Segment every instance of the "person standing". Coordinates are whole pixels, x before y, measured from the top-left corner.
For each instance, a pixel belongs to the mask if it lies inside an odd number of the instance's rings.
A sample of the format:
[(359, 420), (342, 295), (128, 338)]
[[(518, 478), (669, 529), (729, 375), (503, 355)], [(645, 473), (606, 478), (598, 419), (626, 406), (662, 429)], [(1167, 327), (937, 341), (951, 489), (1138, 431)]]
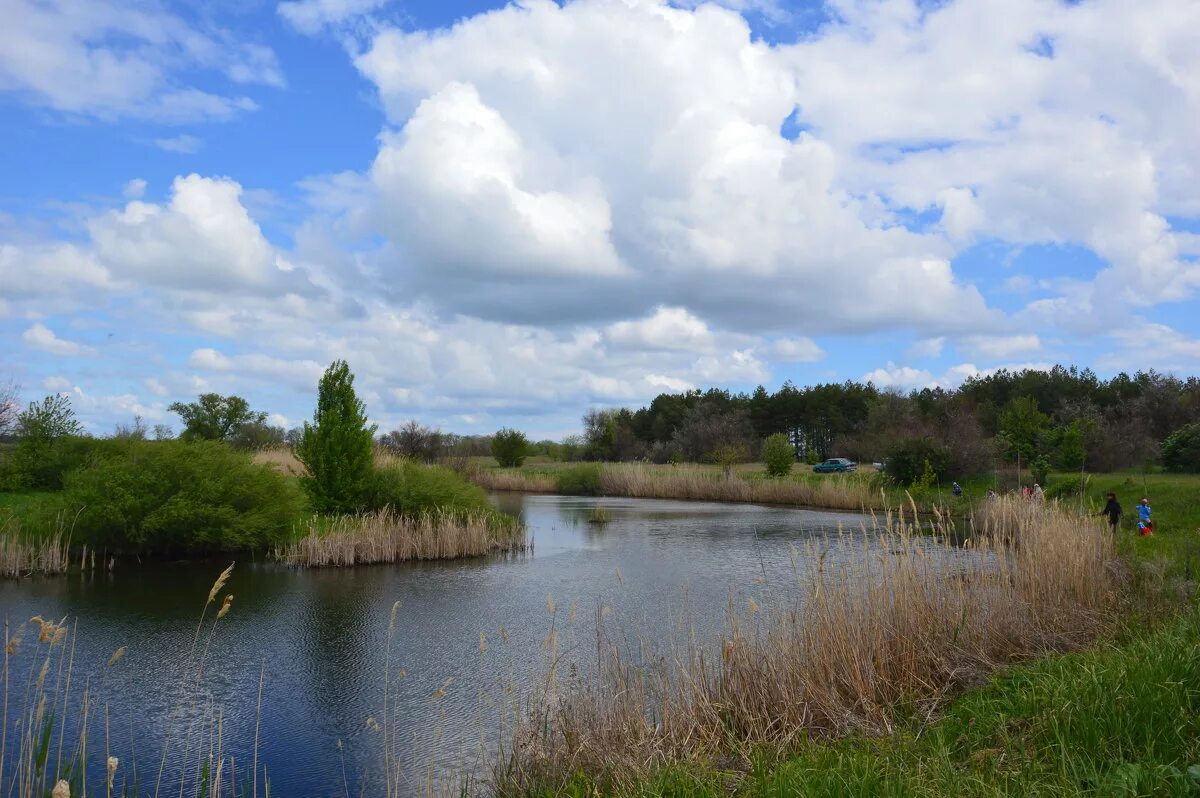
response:
[(1107, 493), (1107, 501), (1105, 506), (1100, 515), (1106, 516), (1112, 533), (1115, 535), (1123, 510), (1114, 492)]
[(1153, 534), (1153, 524), (1151, 516), (1152, 512), (1148, 498), (1143, 497), (1137, 506), (1138, 520), (1137, 527), (1140, 534), (1144, 536)]
[(1033, 487), (1032, 498), (1036, 501), (1041, 502), (1045, 500), (1044, 492), (1040, 485), (1040, 484), (1035, 483)]
[(963, 493), (962, 487), (955, 481), (952, 485), (952, 492), (955, 497), (961, 497)]

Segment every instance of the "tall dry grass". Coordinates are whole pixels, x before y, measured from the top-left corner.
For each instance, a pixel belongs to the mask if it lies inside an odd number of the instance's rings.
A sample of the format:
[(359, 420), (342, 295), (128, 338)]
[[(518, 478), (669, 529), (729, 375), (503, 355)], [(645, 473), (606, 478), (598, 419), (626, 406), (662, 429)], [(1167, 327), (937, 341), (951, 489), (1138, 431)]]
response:
[[(885, 497), (864, 480), (833, 476), (810, 482), (785, 479), (747, 479), (734, 473), (728, 475), (700, 465), (661, 466), (636, 463), (607, 463), (599, 466), (599, 495), (624, 497), (752, 503), (803, 506), (860, 511), (885, 504)], [(468, 479), (485, 489), (548, 493), (558, 492), (558, 480), (552, 475), (509, 470), (474, 468), (464, 472)]]
[(487, 490), (539, 493), (556, 493), (558, 488), (556, 477), (542, 474), (532, 474), (519, 471), (472, 467), (468, 467), (461, 472), (473, 483)]
[(1101, 524), (1016, 499), (993, 502), (963, 530), (941, 521), (936, 531), (947, 540), (968, 536), (956, 558), (932, 551), (930, 534), (899, 515), (881, 517), (865, 535), (852, 537), (858, 554), (835, 565), (816, 546), (794, 558), (796, 585), (771, 585), (744, 607), (729, 607), (726, 633), (718, 650), (688, 641), (663, 658), (651, 657), (620, 634), (608, 634), (603, 611), (596, 648), (597, 677), (561, 691), (550, 678), (544, 695), (517, 730), (496, 780), (500, 793), (559, 789), (572, 774), (583, 772), (600, 783), (619, 786), (668, 763), (742, 755), (755, 745), (787, 747), (808, 738), (889, 732), (902, 714), (934, 714), (945, 699), (1008, 663), (1081, 647), (1106, 625), (1115, 595), (1114, 541)]
[(67, 572), (70, 562), (70, 543), (73, 524), (64, 513), (56, 518), (53, 526), (43, 534), (37, 534), (24, 530), (16, 519), (11, 516), (0, 518), (0, 577), (16, 578), (39, 574), (57, 574)]
[[(75, 639), (77, 630), (65, 620), (55, 621), (36, 616), (21, 623), (5, 618), (0, 687), (0, 794), (8, 798), (68, 798), (78, 796), (188, 795), (209, 798), (241, 794), (251, 798), (270, 794), (265, 771), (258, 761), (258, 723), (251, 762), (236, 762), (225, 748), (221, 696), (215, 692), (221, 682), (205, 675), (216, 650), (213, 645), (222, 622), (232, 608), (233, 595), (220, 596), (233, 570), (232, 564), (217, 577), (204, 604), (190, 648), (164, 664), (175, 669), (175, 692), (161, 731), (161, 757), (139, 773), (136, 754), (150, 730), (115, 720), (99, 686), (105, 684), (104, 672), (127, 666), (127, 646), (121, 646), (103, 661), (85, 662), (76, 658)], [(260, 716), (261, 692), (256, 717)]]
[(328, 519), (314, 518), (303, 535), (291, 543), (276, 550), (274, 557), (290, 565), (308, 567), (347, 566), (415, 560), (446, 559), (523, 551), (526, 547), (525, 531), (522, 526), (486, 513), (430, 512), (414, 518), (386, 509), (378, 512)]

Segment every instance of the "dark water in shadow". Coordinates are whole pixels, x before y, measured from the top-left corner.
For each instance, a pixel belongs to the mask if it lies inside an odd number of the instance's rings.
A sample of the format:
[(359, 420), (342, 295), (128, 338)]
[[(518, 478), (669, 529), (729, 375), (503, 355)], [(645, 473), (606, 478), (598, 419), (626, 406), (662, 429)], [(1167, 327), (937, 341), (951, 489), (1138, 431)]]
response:
[[(380, 737), (367, 720), (382, 721), (384, 656), (391, 606), (400, 601), (392, 660), (398, 755), (407, 791), (414, 791), (435, 771), (476, 767), (494, 738), (503, 697), (528, 690), (544, 678), (548, 657), (544, 643), (551, 625), (548, 595), (553, 597), (558, 653), (567, 661), (594, 662), (596, 616), (601, 606), (610, 607), (625, 635), (664, 644), (684, 624), (715, 641), (725, 623), (726, 609), (773, 586), (795, 585), (794, 557), (810, 543), (826, 549), (831, 562), (846, 557), (854, 544), (837, 530), (856, 531), (867, 520), (858, 515), (756, 506), (648, 500), (499, 495), (498, 506), (525, 519), (535, 544), (532, 556), (305, 571), (240, 561), (226, 589), (237, 598), (209, 644), (204, 682), (223, 712), (224, 751), (236, 757), (241, 774), (251, 759), (260, 668), (264, 675), (259, 759), (268, 769), (274, 796), (374, 795), (383, 775)], [(17, 624), (36, 614), (79, 622), (74, 658), (77, 681), (90, 678), (95, 711), (90, 746), (103, 745), (103, 711), (107, 707), (113, 753), (121, 757), (123, 772), (152, 787), (183, 654), (190, 646), (205, 596), (225, 562), (126, 566), (113, 573), (0, 582), (0, 615)], [(586, 515), (598, 505), (610, 512), (609, 524), (589, 524)], [(104, 665), (118, 646), (128, 646), (124, 660), (110, 669)]]

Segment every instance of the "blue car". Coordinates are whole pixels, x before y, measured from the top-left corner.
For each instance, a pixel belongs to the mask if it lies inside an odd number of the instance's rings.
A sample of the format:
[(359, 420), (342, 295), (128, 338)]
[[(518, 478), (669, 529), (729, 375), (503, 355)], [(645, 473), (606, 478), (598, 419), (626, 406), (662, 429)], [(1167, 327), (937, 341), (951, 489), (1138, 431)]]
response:
[(818, 473), (854, 472), (858, 464), (845, 458), (832, 458), (813, 466), (813, 472)]

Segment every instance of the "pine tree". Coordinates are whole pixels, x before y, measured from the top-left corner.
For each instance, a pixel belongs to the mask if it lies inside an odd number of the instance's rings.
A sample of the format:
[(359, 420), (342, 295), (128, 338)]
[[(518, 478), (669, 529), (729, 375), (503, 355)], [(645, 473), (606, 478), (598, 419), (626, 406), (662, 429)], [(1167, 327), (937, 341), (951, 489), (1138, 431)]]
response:
[(358, 398), (353, 387), (354, 378), (346, 362), (339, 360), (330, 365), (319, 382), (317, 406), (312, 424), (305, 423), (300, 442), (296, 447), (296, 455), (307, 467), (309, 474), (303, 481), (316, 510), (324, 512), (351, 512), (359, 510), (372, 472), (374, 425), (368, 426), (364, 405)]

